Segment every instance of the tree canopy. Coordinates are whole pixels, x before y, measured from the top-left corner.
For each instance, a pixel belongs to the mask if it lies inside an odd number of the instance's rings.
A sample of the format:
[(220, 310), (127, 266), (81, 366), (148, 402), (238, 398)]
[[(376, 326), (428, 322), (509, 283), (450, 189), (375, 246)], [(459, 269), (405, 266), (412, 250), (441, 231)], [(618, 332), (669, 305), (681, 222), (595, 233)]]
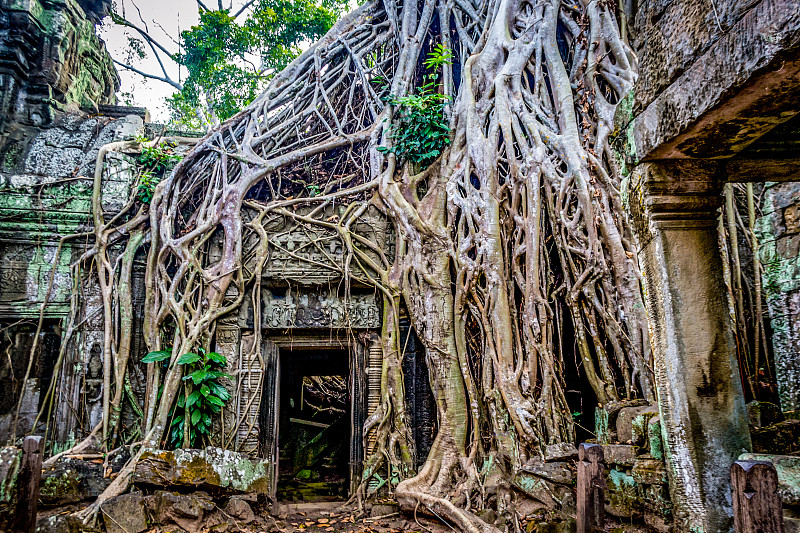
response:
[[(230, 118), (254, 99), (273, 75), (283, 69), (299, 54), (304, 43), (310, 43), (325, 34), (347, 7), (347, 0), (250, 0), (236, 10), (231, 2), (226, 8), (220, 0), (216, 9), (210, 9), (201, 1), (197, 1), (199, 22), (175, 36), (173, 45), (177, 45), (178, 51), (172, 52), (166, 43), (159, 42), (136, 5), (140, 23), (136, 23), (119, 9), (111, 15), (114, 22), (130, 29), (128, 57), (125, 61), (116, 61), (118, 65), (148, 78), (172, 85), (177, 90), (167, 101), (172, 121), (190, 129), (203, 129)], [(137, 65), (151, 54), (157, 59), (161, 72), (151, 73)], [(168, 73), (167, 62), (174, 62), (179, 68), (178, 79)]]

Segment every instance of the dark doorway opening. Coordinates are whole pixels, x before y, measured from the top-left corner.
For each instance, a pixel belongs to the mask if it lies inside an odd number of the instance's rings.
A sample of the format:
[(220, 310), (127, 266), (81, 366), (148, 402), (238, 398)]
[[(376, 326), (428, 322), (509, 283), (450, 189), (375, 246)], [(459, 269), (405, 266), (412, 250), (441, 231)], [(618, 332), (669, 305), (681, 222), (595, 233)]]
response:
[(406, 395), (406, 408), (408, 419), (412, 425), (411, 429), (417, 456), (417, 469), (421, 468), (428, 456), (437, 432), (437, 416), (435, 400), (431, 387), (424, 346), (417, 336), (408, 318), (404, 316), (400, 320), (400, 341), (403, 348), (403, 363), (404, 383)]
[(282, 349), (280, 353), (280, 395), (278, 435), (278, 475), (277, 498), (284, 501), (314, 501), (339, 500), (347, 497), (349, 482), (349, 451), (351, 427), (351, 404), (349, 381), (349, 351), (344, 349)]

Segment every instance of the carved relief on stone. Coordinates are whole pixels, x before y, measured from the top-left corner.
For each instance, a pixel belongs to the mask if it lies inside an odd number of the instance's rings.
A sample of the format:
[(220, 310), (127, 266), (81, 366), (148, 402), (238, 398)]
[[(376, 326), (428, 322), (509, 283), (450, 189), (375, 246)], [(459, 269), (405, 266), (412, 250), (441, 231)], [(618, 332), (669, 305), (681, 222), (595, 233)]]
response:
[(357, 328), (371, 329), (380, 327), (380, 311), (374, 294), (351, 294), (346, 300), (331, 289), (318, 288), (316, 289), (293, 289), (287, 291), (282, 295), (276, 291), (265, 290), (262, 294), (264, 309), (261, 327), (270, 328)]

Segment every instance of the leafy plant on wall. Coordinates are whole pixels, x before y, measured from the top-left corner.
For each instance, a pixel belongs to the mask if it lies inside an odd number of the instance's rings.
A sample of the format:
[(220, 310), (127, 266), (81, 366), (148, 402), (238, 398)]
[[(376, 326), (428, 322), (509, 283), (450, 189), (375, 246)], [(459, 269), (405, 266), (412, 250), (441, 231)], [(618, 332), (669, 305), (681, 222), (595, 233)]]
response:
[[(213, 424), (214, 416), (219, 414), (230, 398), (230, 393), (218, 380), (224, 377), (233, 378), (223, 370), (227, 364), (227, 357), (215, 352), (208, 352), (201, 348), (195, 353), (185, 353), (178, 358), (175, 364), (183, 366), (183, 394), (179, 395), (172, 413), (169, 434), (170, 447), (200, 447), (208, 443)], [(171, 356), (171, 351), (158, 351), (150, 353), (141, 361), (147, 363), (166, 362)]]

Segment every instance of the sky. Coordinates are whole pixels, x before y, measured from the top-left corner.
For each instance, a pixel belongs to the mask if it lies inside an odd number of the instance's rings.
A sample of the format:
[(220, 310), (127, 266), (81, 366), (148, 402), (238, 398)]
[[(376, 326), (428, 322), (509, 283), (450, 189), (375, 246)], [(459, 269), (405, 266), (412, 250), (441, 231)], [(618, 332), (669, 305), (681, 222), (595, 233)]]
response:
[[(195, 0), (135, 0), (141, 14), (141, 19), (131, 0), (116, 0), (117, 9), (121, 14), (124, 8), (126, 18), (142, 26), (142, 19), (146, 22), (151, 34), (166, 48), (172, 52), (177, 52), (177, 46), (174, 42), (182, 30), (187, 29), (198, 21), (197, 4)], [(121, 87), (118, 97), (121, 105), (133, 105), (149, 108), (153, 122), (165, 122), (169, 119), (164, 99), (176, 92), (173, 87), (160, 81), (146, 80), (140, 75), (130, 72), (118, 67), (121, 79)], [(114, 24), (108, 16), (98, 30), (100, 36), (104, 39), (113, 58), (123, 60), (127, 57), (128, 43), (127, 35), (136, 33)], [(135, 66), (146, 72), (160, 73), (160, 69), (154, 55), (147, 49), (148, 55), (145, 60), (137, 61)], [(178, 71), (175, 63), (167, 62), (166, 66), (171, 75), (177, 78)], [(133, 97), (128, 97), (125, 93), (130, 93)], [(235, 5), (242, 2), (233, 1)]]

